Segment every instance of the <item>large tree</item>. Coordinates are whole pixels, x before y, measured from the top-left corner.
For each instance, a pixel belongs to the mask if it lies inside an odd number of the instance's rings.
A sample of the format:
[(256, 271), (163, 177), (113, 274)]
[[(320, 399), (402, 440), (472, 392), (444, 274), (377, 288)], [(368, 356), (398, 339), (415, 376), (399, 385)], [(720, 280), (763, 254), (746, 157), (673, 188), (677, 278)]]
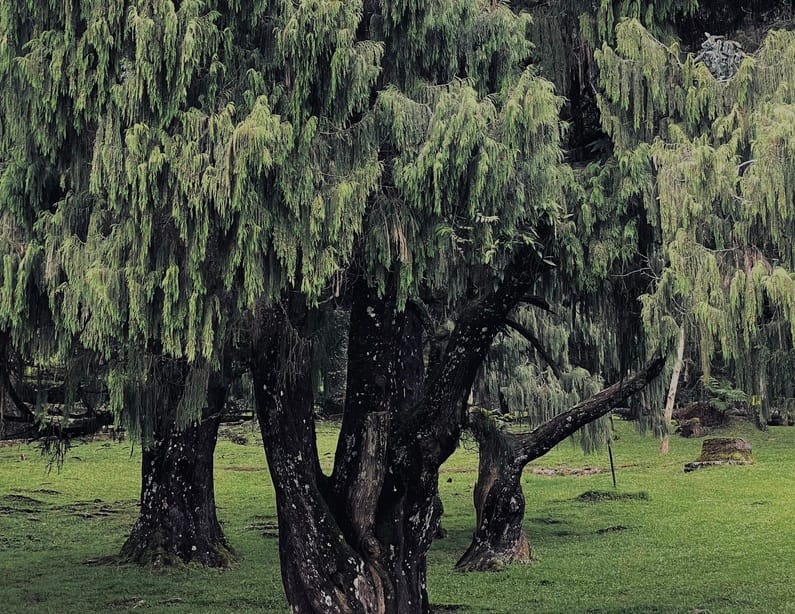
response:
[[(334, 134), (369, 102), (367, 85), (378, 74), (379, 45), (353, 42), (360, 13), (355, 5), (323, 5), (324, 19), (314, 5), (237, 5), (197, 2), (85, 2), (56, 5), (3, 4), (1, 16), (0, 94), (4, 119), (2, 127), (3, 317), (17, 345), (34, 362), (81, 347), (96, 354), (106, 373), (112, 409), (144, 447), (141, 515), (122, 553), (135, 561), (225, 563), (229, 553), (215, 517), (212, 482), (212, 459), (223, 388), (256, 303), (273, 301), (300, 276), (310, 301), (343, 264), (377, 168), (367, 147), (360, 153)], [(46, 329), (37, 319), (41, 310), (54, 324)], [(334, 156), (324, 153), (335, 142)]]
[[(52, 347), (64, 353), (76, 345), (97, 354), (107, 367), (112, 404), (147, 446), (142, 488), (142, 517), (124, 551), (143, 561), (159, 549), (180, 560), (225, 560), (214, 514), (150, 514), (162, 492), (176, 493), (175, 509), (196, 504), (178, 481), (201, 484), (203, 511), (212, 510), (211, 467), (214, 421), (231, 362), (243, 358), (250, 366), (265, 449), (277, 494), (283, 577), (289, 603), (299, 612), (428, 612), (424, 559), (438, 523), (437, 477), (466, 423), (465, 400), (492, 342), (520, 303), (552, 283), (556, 296), (583, 271), (574, 308), (595, 305), (618, 314), (636, 287), (608, 302), (589, 299), (605, 291), (600, 279), (636, 260), (657, 273), (655, 254), (676, 255), (676, 249), (638, 250), (666, 237), (651, 161), (675, 169), (649, 147), (660, 112), (700, 111), (698, 95), (661, 99), (651, 68), (668, 67), (670, 54), (636, 22), (616, 23), (616, 15), (640, 13), (639, 2), (602, 2), (590, 31), (601, 96), (581, 96), (582, 107), (569, 118), (609, 140), (606, 153), (582, 171), (584, 182), (565, 181), (560, 151), (560, 99), (530, 65), (529, 20), (491, 2), (453, 1), (429, 4), (310, 1), (267, 4), (223, 2), (81, 2), (56, 5), (3, 4), (1, 16), (0, 89), (5, 122), (0, 137), (4, 226), (3, 323), (14, 335), (37, 330), (24, 304), (33, 290), (46, 299)], [(338, 298), (350, 305), (348, 392), (334, 470), (328, 477), (320, 469), (314, 434), (312, 370), (319, 303)], [(423, 359), (423, 327), (430, 297), (440, 294), (453, 331)], [(664, 2), (638, 15), (652, 29), (656, 17), (694, 11), (695, 2)], [(669, 320), (647, 318), (654, 339), (669, 340)], [(562, 184), (580, 205), (566, 219)], [(754, 125), (787, 110), (783, 99)], [(577, 224), (596, 240), (573, 242)], [(634, 113), (639, 99), (659, 113)], [(193, 537), (161, 541), (159, 532)], [(618, 380), (628, 364), (610, 366)], [(687, 78), (708, 78), (693, 67)], [(562, 273), (550, 275), (553, 256)]]
[[(539, 4), (516, 2), (513, 8), (533, 11), (532, 35), (542, 71), (567, 98), (561, 115), (570, 124), (564, 140), (568, 166), (565, 173), (567, 212), (575, 224), (562, 227), (553, 257), (558, 266), (539, 282), (533, 302), (507, 319), (500, 341), (491, 351), (474, 398), (479, 409), (472, 414), (471, 426), (480, 446), (480, 471), (475, 493), (477, 525), (471, 546), (459, 562), (458, 569), (497, 569), (513, 561), (528, 561), (531, 553), (521, 528), (525, 506), (520, 480), (524, 465), (582, 427), (578, 435), (586, 451), (606, 442), (610, 436), (605, 421), (597, 420), (615, 406), (626, 403), (634, 390), (633, 404), (654, 405), (660, 386), (644, 389), (663, 368), (659, 361), (644, 365), (656, 342), (646, 343), (640, 315), (639, 296), (648, 289), (648, 277), (643, 274), (656, 252), (654, 228), (646, 216), (641, 195), (645, 187), (615, 155), (611, 137), (604, 131), (597, 101), (600, 74), (594, 60), (595, 49), (614, 40), (614, 28), (625, 16), (640, 16), (641, 5), (631, 2), (590, 2), (563, 1)], [(666, 31), (671, 21), (694, 9), (692, 3), (654, 2), (642, 16), (655, 31)], [(479, 412), (511, 414), (521, 426), (503, 432)], [(642, 412), (641, 427), (662, 425), (655, 412)], [(601, 382), (620, 382), (598, 394)]]
[[(549, 319), (525, 310), (524, 322), (510, 321), (508, 328), (530, 345), (531, 362), (519, 358), (515, 347), (503, 340), (496, 367), (487, 372), (494, 407), (515, 412), (538, 428), (527, 434), (502, 433), (477, 413), (473, 426), (481, 447), (480, 475), (475, 494), (478, 525), (471, 547), (459, 563), (461, 569), (495, 568), (530, 555), (520, 527), (524, 504), (518, 479), (539, 434), (551, 433), (558, 418), (543, 424), (573, 390), (561, 395), (558, 356), (607, 377), (621, 376), (647, 347), (660, 342), (677, 349), (666, 408), (674, 403), (687, 337), (707, 379), (714, 364), (733, 378), (734, 396), (764, 405), (788, 403), (792, 395), (788, 378), (781, 376), (792, 357), (788, 309), (777, 297), (788, 294), (790, 265), (782, 250), (791, 198), (778, 187), (789, 183), (786, 165), (767, 166), (743, 149), (760, 149), (748, 141), (778, 139), (774, 121), (745, 112), (790, 82), (787, 70), (771, 72), (768, 58), (790, 48), (788, 33), (772, 33), (767, 46), (752, 59), (762, 66), (734, 77), (746, 55), (736, 43), (702, 33), (718, 21), (728, 37), (742, 39), (749, 51), (758, 47), (768, 27), (788, 28), (793, 15), (789, 3), (759, 2), (736, 14), (717, 3), (655, 2), (645, 8), (633, 2), (606, 2), (597, 7), (581, 2), (552, 2), (534, 8), (534, 35), (543, 67), (569, 100), (562, 113), (573, 124), (567, 143), (572, 172), (569, 193), (570, 210), (578, 222), (578, 235), (563, 241), (562, 267), (551, 280), (549, 297), (556, 310), (571, 314), (565, 326), (550, 326)], [(760, 204), (751, 204), (733, 184), (746, 174)], [(725, 143), (716, 158), (728, 162), (722, 171), (713, 152), (716, 143)], [(564, 382), (577, 381), (576, 370), (562, 373)], [(598, 431), (592, 429), (583, 441), (591, 446)], [(772, 222), (772, 237), (759, 221)], [(758, 177), (748, 172), (751, 165), (758, 166)], [(512, 377), (500, 377), (510, 364)], [(668, 49), (655, 36), (671, 45)]]
[[(533, 287), (545, 267), (544, 256), (558, 223), (560, 196), (556, 194), (558, 151), (558, 102), (548, 85), (527, 68), (527, 24), (504, 7), (467, 3), (452, 3), (441, 6), (369, 6), (357, 33), (383, 47), (382, 72), (372, 91), (372, 104), (346, 138), (374, 140), (380, 173), (376, 187), (369, 193), (361, 231), (343, 289), (351, 310), (348, 346), (348, 385), (341, 435), (331, 477), (319, 471), (308, 382), (313, 331), (311, 301), (297, 291), (286, 294), (278, 304), (261, 304), (252, 356), (255, 395), (269, 465), (277, 491), (283, 576), (288, 599), (298, 611), (428, 611), (424, 558), (438, 524), (437, 483), (439, 465), (452, 453), (466, 417), (464, 406), (469, 387), (503, 319)], [(427, 365), (423, 364), (422, 296), (442, 287), (455, 326), (446, 345)]]

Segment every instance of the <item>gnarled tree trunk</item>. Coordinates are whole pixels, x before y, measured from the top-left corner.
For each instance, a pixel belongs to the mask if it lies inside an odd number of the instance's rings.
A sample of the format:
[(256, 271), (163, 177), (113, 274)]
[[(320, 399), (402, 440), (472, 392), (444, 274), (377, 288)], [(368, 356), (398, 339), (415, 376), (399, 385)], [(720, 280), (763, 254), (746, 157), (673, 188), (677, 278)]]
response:
[(423, 386), (422, 330), (414, 313), (398, 310), (394, 286), (382, 296), (361, 281), (353, 291), (345, 413), (332, 476), (322, 474), (316, 447), (309, 373), (310, 349), (304, 300), (285, 297), (281, 304), (259, 312), (251, 362), (256, 403), (266, 455), (276, 491), (282, 576), (287, 598), (294, 612), (304, 614), (366, 613), (371, 614), (411, 614), (431, 612), (426, 585), (426, 555), (439, 525), (438, 468), (454, 451), (466, 419), (465, 402), (476, 373), (507, 314), (529, 289), (539, 272), (517, 253), (517, 262), (506, 270), (500, 287), (472, 301), (463, 309), (445, 348)]
[(190, 563), (196, 563), (210, 567), (226, 567), (234, 559), (217, 518), (214, 496), (213, 459), (221, 413), (227, 393), (223, 387), (210, 387), (207, 408), (200, 423), (177, 429), (173, 424), (142, 453), (142, 484), (139, 516), (119, 554), (122, 560), (146, 565), (161, 566)]
[[(256, 408), (269, 467), (276, 494), (282, 579), (287, 599), (294, 612), (334, 614), (384, 612), (384, 597), (379, 570), (364, 557), (369, 545), (366, 537), (374, 493), (362, 492), (351, 522), (359, 528), (360, 539), (350, 539), (343, 531), (331, 508), (339, 503), (319, 465), (315, 436), (310, 368), (309, 342), (303, 337), (304, 314), (291, 314), (290, 318), (279, 308), (265, 311), (260, 317), (260, 335), (253, 348), (252, 371)], [(368, 455), (380, 454), (380, 442), (375, 431), (375, 440), (362, 439), (359, 450)], [(378, 475), (362, 483), (378, 490)]]
[(474, 430), (479, 442), (479, 470), (474, 492), (474, 500), (476, 512), (476, 530), (469, 548), (455, 565), (458, 571), (498, 571), (513, 563), (526, 563), (531, 561), (531, 549), (523, 529), (525, 500), (521, 484), (523, 464), (517, 462), (517, 450), (510, 434), (489, 435), (485, 429)]
[(514, 434), (501, 431), (482, 414), (474, 412), (470, 417), (470, 426), (480, 444), (479, 474), (474, 494), (477, 522), (471, 545), (455, 566), (460, 571), (500, 570), (512, 562), (529, 562), (531, 551), (522, 527), (525, 503), (521, 485), (521, 473), (527, 463), (543, 455), (560, 442), (586, 424), (604, 415), (643, 388), (663, 371), (664, 359), (657, 358), (641, 371), (603, 390), (526, 434)]

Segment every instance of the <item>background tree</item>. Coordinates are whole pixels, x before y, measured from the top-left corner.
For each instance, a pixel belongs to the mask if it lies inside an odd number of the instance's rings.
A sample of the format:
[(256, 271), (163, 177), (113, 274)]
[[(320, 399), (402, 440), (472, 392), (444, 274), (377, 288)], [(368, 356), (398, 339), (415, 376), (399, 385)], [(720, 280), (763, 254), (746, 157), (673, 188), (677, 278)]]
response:
[[(617, 143), (625, 149), (635, 146), (657, 190), (647, 205), (659, 221), (662, 253), (667, 260), (644, 303), (644, 316), (650, 333), (672, 345), (684, 326), (692, 353), (699, 357), (700, 369), (707, 382), (715, 364), (728, 372), (735, 386), (745, 392), (750, 402), (766, 411), (779, 399), (789, 397), (789, 383), (780, 378), (781, 366), (788, 363), (792, 345), (789, 302), (792, 266), (790, 240), (792, 195), (787, 187), (791, 180), (786, 117), (791, 76), (779, 61), (791, 53), (792, 35), (783, 29), (762, 33), (759, 23), (774, 16), (783, 27), (792, 16), (788, 3), (766, 4), (727, 24), (726, 35), (746, 40), (748, 57), (733, 45), (708, 37), (699, 53), (681, 58), (679, 47), (662, 45), (635, 21), (618, 26), (616, 51), (605, 47), (596, 58), (602, 68), (605, 93), (603, 105)], [(617, 93), (634, 79), (632, 97)], [(641, 116), (637, 104), (644, 99), (645, 111)], [(717, 52), (722, 62), (713, 62)], [(629, 122), (620, 128), (622, 117)]]
[[(137, 136), (147, 132), (146, 121), (161, 120), (166, 125), (180, 103), (180, 87), (163, 96), (168, 78), (157, 88), (157, 78), (174, 76), (174, 67), (162, 53), (145, 54), (146, 35), (158, 37), (162, 45), (174, 44), (173, 36), (201, 23), (204, 16), (189, 7), (179, 16), (166, 5), (130, 7), (122, 3), (83, 3), (73, 6), (4, 6), (2, 30), (7, 41), (2, 69), (4, 114), (10, 120), (3, 151), (9, 156), (3, 193), (17, 201), (3, 209), (14, 222), (27, 227), (22, 249), (32, 258), (31, 267), (40, 282), (40, 294), (31, 303), (49, 306), (58, 336), (39, 326), (37, 332), (44, 343), (83, 348), (95, 354), (107, 372), (111, 406), (125, 424), (149, 449), (167, 438), (164, 425), (177, 422), (174, 412), (183, 396), (179, 380), (163, 382), (176, 371), (164, 368), (170, 348), (162, 349), (161, 339), (153, 339), (152, 331), (165, 328), (173, 341), (172, 305), (164, 290), (177, 284), (174, 260), (182, 247), (166, 226), (156, 196), (174, 197), (159, 180), (147, 190), (145, 165), (137, 165), (138, 184), (128, 172), (113, 178), (108, 171), (113, 162), (124, 166), (121, 126), (137, 123)], [(153, 552), (186, 559), (214, 563), (216, 548), (224, 543), (217, 520), (205, 543), (193, 522), (184, 522), (194, 508), (209, 509), (214, 521), (213, 486), (205, 481), (182, 485), (196, 487), (196, 494), (187, 505), (172, 507), (173, 520), (148, 533), (159, 541), (151, 544)], [(142, 490), (144, 509), (139, 523), (161, 524), (163, 514), (155, 515), (149, 505), (146, 491), (156, 492), (158, 469), (147, 459)], [(195, 52), (183, 46), (173, 61), (186, 62)], [(4, 283), (14, 284), (14, 270), (7, 267)], [(185, 543), (176, 546), (175, 537), (183, 528)], [(32, 361), (46, 359), (40, 352), (29, 352)], [(105, 147), (113, 150), (113, 158), (104, 157)], [(170, 26), (172, 38), (162, 35)]]
[[(565, 173), (567, 211), (573, 223), (562, 226), (553, 259), (559, 264), (537, 287), (536, 306), (521, 310), (507, 323), (505, 335), (492, 352), (481, 382), (479, 401), (519, 419), (509, 432), (494, 428), (478, 413), (473, 414), (473, 431), (480, 444), (480, 474), (474, 498), (478, 519), (472, 545), (459, 562), (458, 569), (498, 569), (511, 562), (529, 560), (530, 550), (521, 528), (525, 505), (520, 482), (523, 466), (575, 431), (553, 427), (572, 415), (567, 410), (580, 402), (591, 411), (579, 415), (580, 442), (587, 451), (609, 440), (609, 427), (598, 418), (631, 396), (622, 386), (610, 387), (614, 394), (597, 393), (602, 381), (623, 381), (632, 370), (637, 372), (630, 380), (638, 382), (635, 406), (654, 407), (661, 395), (660, 386), (644, 387), (657, 376), (662, 364), (643, 365), (656, 341), (646, 344), (637, 298), (648, 288), (648, 270), (656, 255), (655, 234), (644, 212), (642, 194), (646, 186), (616, 157), (611, 139), (600, 123), (601, 113), (597, 103), (598, 73), (593, 50), (604, 41), (614, 41), (613, 28), (623, 16), (637, 14), (639, 3), (618, 2), (612, 3), (554, 2), (541, 5), (513, 5), (532, 12), (535, 55), (544, 72), (568, 99), (560, 114), (570, 125), (565, 137), (567, 167)], [(668, 28), (671, 19), (692, 10), (692, 3), (653, 3), (643, 18), (660, 32)], [(641, 428), (652, 426), (659, 432), (662, 423), (656, 412), (637, 411)], [(545, 446), (534, 446), (542, 438)]]
[[(666, 361), (659, 356), (644, 369), (590, 396), (570, 409), (544, 421), (528, 432), (512, 432), (499, 426), (487, 412), (475, 410), (470, 415), (470, 428), (479, 443), (479, 461), (478, 478), (474, 491), (476, 515), (476, 527), (471, 544), (456, 564), (458, 571), (498, 571), (515, 562), (531, 562), (531, 550), (523, 529), (525, 502), (521, 484), (522, 471), (528, 463), (544, 455), (556, 445), (622, 404), (632, 395), (641, 391), (659, 375)], [(583, 439), (593, 446), (593, 439), (586, 434)]]
[[(501, 344), (503, 354), (486, 378), (493, 408), (524, 407), (532, 424), (540, 424), (574, 388), (561, 389), (556, 362), (567, 363), (569, 354), (595, 374), (621, 373), (643, 353), (642, 347), (659, 342), (660, 313), (675, 313), (664, 343), (677, 346), (665, 417), (670, 418), (685, 349), (685, 329), (700, 304), (723, 303), (707, 317), (715, 318), (705, 334), (729, 340), (743, 328), (735, 323), (743, 310), (731, 309), (729, 284), (714, 298), (708, 298), (738, 264), (737, 259), (718, 266), (697, 258), (688, 263), (688, 272), (669, 260), (673, 235), (699, 227), (705, 208), (694, 203), (716, 198), (700, 194), (684, 199), (682, 170), (666, 182), (659, 181), (663, 154), (670, 164), (682, 164), (698, 188), (743, 206), (730, 188), (731, 180), (713, 180), (680, 149), (663, 143), (677, 115), (707, 115), (716, 124), (728, 110), (713, 106), (712, 83), (731, 80), (745, 56), (735, 44), (711, 36), (699, 47), (703, 30), (725, 7), (708, 3), (650, 3), (644, 13), (638, 3), (604, 2), (595, 10), (585, 3), (555, 2), (532, 8), (539, 61), (569, 99), (562, 113), (571, 123), (567, 156), (572, 168), (569, 204), (579, 232), (562, 243), (567, 254), (558, 258), (563, 267), (550, 277), (550, 295), (563, 303), (564, 325), (554, 326), (530, 309), (512, 326), (531, 346), (532, 365), (519, 358), (514, 342)], [(518, 483), (523, 455), (521, 435), (498, 432), (476, 414), (475, 429), (481, 445), (481, 475), (475, 495), (479, 521), (472, 545), (458, 565), (463, 569), (496, 567), (530, 556), (520, 527), (524, 503)], [(759, 305), (747, 312), (754, 329), (765, 328), (777, 338), (746, 332), (746, 351), (728, 350), (741, 363), (755, 369), (749, 348), (785, 356), (792, 342), (780, 332), (783, 323), (774, 324), (768, 300), (757, 290)], [(765, 25), (785, 26), (792, 8), (785, 3), (763, 3), (741, 16), (723, 20), (735, 36), (758, 47)], [(704, 83), (678, 71), (674, 77), (660, 63), (680, 64), (678, 47), (670, 47), (667, 61), (660, 58), (652, 45), (630, 39), (640, 31), (671, 41), (680, 40), (695, 51), (689, 61), (709, 68)], [(708, 381), (711, 363), (726, 364), (722, 350), (706, 349), (702, 369)], [(740, 220), (724, 207), (712, 216), (730, 215), (721, 222), (724, 232), (734, 233), (727, 220)], [(645, 298), (647, 308), (642, 321), (638, 297), (656, 289), (655, 298)], [(581, 438), (587, 446), (599, 441), (598, 431), (592, 429)], [(738, 332), (715, 331), (718, 317)], [(657, 210), (656, 198), (669, 207), (677, 207), (677, 214)], [(745, 164), (739, 161), (730, 169), (743, 175)], [(736, 90), (725, 89), (728, 101), (737, 100)], [(745, 378), (751, 390), (766, 386)], [(733, 242), (725, 235), (717, 241), (724, 247)], [(735, 391), (736, 398), (762, 398)], [(746, 254), (746, 246), (726, 249)], [(588, 382), (587, 371), (574, 381)], [(716, 132), (708, 123), (697, 129)], [(512, 378), (502, 378), (499, 372), (512, 372)], [(635, 22), (622, 23), (624, 17), (635, 17)], [(773, 181), (786, 184), (786, 178), (778, 176)], [(758, 239), (764, 240), (764, 231), (759, 227)], [(755, 293), (749, 288), (736, 294)], [(651, 398), (661, 399), (659, 389)], [(738, 139), (737, 131), (726, 139)]]
[[(631, 314), (630, 326), (620, 326), (626, 347), (642, 346), (645, 340), (665, 339), (667, 347), (677, 347), (680, 330), (686, 333), (685, 359), (692, 355), (707, 383), (713, 366), (729, 378), (728, 387), (746, 391), (748, 402), (759, 402), (767, 410), (773, 397), (786, 406), (790, 391), (751, 381), (751, 373), (763, 373), (753, 361), (787, 364), (790, 344), (774, 331), (787, 327), (778, 308), (765, 308), (752, 326), (753, 308), (730, 307), (730, 287), (718, 278), (730, 279), (742, 269), (747, 280), (758, 250), (772, 263), (787, 266), (758, 220), (777, 220), (767, 214), (772, 196), (755, 196), (759, 204), (745, 205), (745, 194), (734, 183), (787, 183), (781, 169), (763, 179), (749, 171), (753, 142), (761, 142), (762, 125), (778, 124), (778, 120), (762, 120), (761, 107), (774, 102), (790, 78), (786, 70), (771, 66), (765, 51), (755, 52), (772, 29), (771, 44), (785, 58), (793, 14), (791, 3), (771, 1), (749, 3), (740, 11), (723, 3), (685, 1), (584, 3), (560, 1), (531, 7), (538, 62), (568, 100), (562, 115), (571, 123), (567, 153), (575, 178), (572, 211), (585, 239), (570, 260), (587, 262), (579, 303), (603, 314), (594, 321), (610, 321), (612, 315), (601, 305), (618, 304), (618, 313)], [(735, 296), (761, 294), (756, 290), (738, 279), (734, 280)], [(719, 165), (708, 152), (719, 147), (729, 173), (707, 169)], [(642, 316), (635, 297), (652, 294)], [(634, 358), (626, 352), (620, 357), (624, 370)], [(759, 356), (751, 356), (747, 349), (753, 346), (765, 348)], [(607, 359), (603, 367), (609, 371), (619, 364)], [(701, 149), (683, 149), (682, 139)], [(772, 169), (756, 168), (764, 175)], [(710, 176), (699, 179), (701, 169)]]

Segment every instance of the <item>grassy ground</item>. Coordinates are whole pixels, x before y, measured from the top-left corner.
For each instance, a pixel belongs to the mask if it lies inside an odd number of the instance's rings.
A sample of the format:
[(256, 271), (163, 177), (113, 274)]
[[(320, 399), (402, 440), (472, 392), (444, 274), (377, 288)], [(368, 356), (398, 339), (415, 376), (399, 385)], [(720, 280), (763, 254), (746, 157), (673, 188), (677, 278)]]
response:
[[(649, 498), (581, 503), (576, 498), (587, 490), (612, 490), (610, 474), (552, 477), (535, 474), (533, 468), (608, 466), (606, 454), (586, 456), (566, 443), (528, 467), (523, 478), (527, 501), (526, 530), (539, 562), (497, 573), (459, 575), (450, 570), (467, 545), (474, 522), (471, 497), (477, 463), (476, 454), (465, 445), (442, 469), (441, 492), (447, 512), (443, 521), (450, 535), (434, 544), (429, 559), (429, 588), (432, 602), (442, 612), (480, 613), (579, 612), (621, 613), (636, 612), (795, 612), (795, 539), (791, 533), (795, 518), (795, 428), (775, 427), (765, 434), (745, 428), (741, 433), (752, 441), (755, 466), (706, 469), (685, 475), (682, 464), (697, 458), (701, 441), (672, 438), (670, 454), (660, 458), (657, 441), (637, 436), (628, 424), (616, 422), (620, 439), (614, 445), (620, 493), (647, 493)], [(217, 452), (216, 488), (220, 519), (242, 560), (234, 569), (222, 572), (193, 569), (153, 573), (128, 566), (86, 566), (85, 562), (117, 551), (135, 517), (139, 474), (139, 453), (122, 444), (103, 442), (79, 444), (70, 451), (62, 471), (49, 473), (35, 448), (20, 446), (0, 449), (0, 612), (117, 612), (145, 610), (155, 612), (286, 612), (278, 569), (274, 500), (262, 449), (250, 430), (247, 446), (221, 440)], [(320, 427), (321, 448), (328, 464), (335, 437), (333, 426)]]

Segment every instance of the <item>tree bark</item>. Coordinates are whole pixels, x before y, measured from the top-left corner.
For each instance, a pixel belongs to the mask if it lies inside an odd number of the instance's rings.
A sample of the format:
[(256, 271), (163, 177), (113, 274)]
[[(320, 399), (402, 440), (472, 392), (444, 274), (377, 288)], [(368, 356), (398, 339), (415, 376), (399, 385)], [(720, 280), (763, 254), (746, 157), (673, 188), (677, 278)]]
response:
[[(17, 392), (17, 387), (12, 380), (12, 374), (11, 343), (7, 332), (1, 330), (0, 335), (0, 423), (4, 420), (10, 421), (35, 423), (36, 416), (29, 406), (22, 400)], [(10, 413), (6, 406), (6, 398), (11, 401), (16, 411)]]
[[(685, 344), (685, 325), (682, 323), (679, 334), (676, 359), (674, 365), (672, 373), (664, 411), (664, 419), (666, 428), (669, 428), (675, 403), (678, 384), (683, 363)], [(666, 431), (660, 446), (660, 454), (667, 454), (669, 450), (669, 435)]]
[(321, 473), (315, 440), (312, 391), (309, 376), (310, 343), (305, 302), (299, 295), (286, 295), (280, 303), (257, 313), (251, 360), (256, 404), (268, 463), (276, 492), (282, 576), (288, 602), (296, 613), (345, 613), (413, 614), (430, 612), (426, 583), (426, 554), (439, 526), (438, 468), (454, 451), (466, 419), (466, 403), (475, 375), (506, 316), (530, 290), (540, 271), (535, 249), (518, 250), (496, 289), (471, 300), (461, 312), (438, 363), (425, 370), (422, 361), (422, 327), (416, 313), (398, 309), (395, 289), (389, 285), (383, 297), (361, 280), (353, 291), (345, 413), (331, 477)]
[[(355, 503), (350, 507), (337, 510), (338, 518), (353, 514), (347, 524), (356, 528), (356, 535), (344, 533), (331, 508), (339, 505), (339, 499), (331, 489), (328, 478), (321, 472), (316, 449), (309, 353), (311, 348), (305, 336), (305, 313), (289, 313), (280, 305), (259, 314), (259, 335), (252, 348), (252, 371), (255, 401), (267, 459), (276, 494), (282, 579), (287, 599), (293, 611), (300, 614), (325, 613), (331, 614), (385, 612), (384, 592), (381, 580), (381, 570), (364, 555), (374, 546), (368, 538), (374, 494), (379, 488), (379, 462), (369, 463), (383, 453), (382, 429), (375, 418), (361, 422), (373, 432), (359, 440), (358, 448), (364, 457), (358, 469), (350, 469), (351, 481), (364, 480), (359, 491), (349, 493)], [(374, 473), (366, 475), (369, 467)]]
[(502, 431), (489, 419), (480, 413), (472, 413), (470, 420), (471, 428), (480, 444), (479, 474), (474, 493), (474, 499), (477, 515), (477, 523), (471, 545), (455, 566), (458, 571), (502, 570), (512, 562), (530, 562), (531, 550), (522, 527), (525, 505), (521, 484), (521, 474), (527, 463), (543, 455), (560, 442), (586, 424), (604, 415), (643, 388), (661, 373), (665, 361), (659, 357), (637, 373), (603, 390), (526, 434), (515, 434)]
[(178, 429), (172, 424), (142, 455), (142, 484), (139, 516), (120, 552), (120, 560), (158, 567), (194, 563), (210, 567), (226, 567), (233, 561), (233, 552), (227, 543), (216, 515), (213, 476), (213, 458), (220, 418), (227, 391), (219, 386), (210, 386), (207, 406), (200, 423)]
[(525, 502), (521, 482), (523, 465), (516, 462), (515, 438), (506, 433), (498, 435), (490, 433), (484, 417), (480, 414), (481, 426), (472, 429), (479, 442), (479, 470), (474, 492), (474, 501), (476, 512), (476, 530), (469, 548), (456, 564), (456, 571), (498, 571), (513, 563), (526, 563), (531, 561), (531, 549), (523, 529)]

